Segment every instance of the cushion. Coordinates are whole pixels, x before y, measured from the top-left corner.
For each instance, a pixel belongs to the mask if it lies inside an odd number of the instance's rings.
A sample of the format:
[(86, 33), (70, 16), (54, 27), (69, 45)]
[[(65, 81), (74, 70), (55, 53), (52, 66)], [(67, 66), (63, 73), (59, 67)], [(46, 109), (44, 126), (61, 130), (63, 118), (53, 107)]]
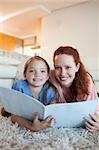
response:
[(0, 78), (15, 78), (17, 70), (17, 67), (16, 66), (8, 65), (0, 65)]
[(14, 79), (0, 79), (0, 86), (8, 88), (11, 88), (14, 81)]
[(24, 72), (24, 66), (28, 59), (29, 61), (29, 58), (26, 58), (23, 62), (19, 63), (21, 64), (17, 66), (16, 81), (17, 80), (24, 79), (23, 70)]
[(0, 56), (0, 64), (2, 64), (9, 65), (7, 64), (12, 65), (19, 65), (20, 63), (20, 61), (16, 59), (4, 56)]

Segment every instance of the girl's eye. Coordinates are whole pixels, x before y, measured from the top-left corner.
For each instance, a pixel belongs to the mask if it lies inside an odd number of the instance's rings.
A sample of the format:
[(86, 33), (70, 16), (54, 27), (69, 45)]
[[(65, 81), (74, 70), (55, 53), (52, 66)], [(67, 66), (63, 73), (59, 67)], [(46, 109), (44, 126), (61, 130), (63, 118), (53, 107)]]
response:
[(41, 73), (45, 73), (46, 71), (45, 70), (41, 70)]
[(66, 69), (70, 69), (71, 67), (70, 66), (66, 66)]

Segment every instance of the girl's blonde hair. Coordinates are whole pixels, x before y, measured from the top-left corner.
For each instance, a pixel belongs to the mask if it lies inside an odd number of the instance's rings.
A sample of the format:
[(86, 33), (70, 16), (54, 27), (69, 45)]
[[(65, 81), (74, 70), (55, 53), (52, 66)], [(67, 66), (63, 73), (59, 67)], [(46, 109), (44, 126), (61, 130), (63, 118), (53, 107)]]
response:
[[(46, 60), (39, 56), (33, 56), (35, 57), (31, 57), (25, 64), (24, 68), (24, 72), (22, 73), (24, 73), (24, 77), (25, 77), (27, 69), (31, 62), (35, 61), (33, 60), (43, 61), (45, 64), (46, 65), (48, 74), (50, 73), (50, 68)], [(49, 104), (47, 102), (47, 91), (49, 88), (51, 84), (50, 83), (46, 85), (46, 90), (44, 92), (43, 97), (43, 101), (44, 105), (45, 105)], [(47, 84), (47, 81), (46, 82)]]
[(35, 60), (42, 61), (44, 62), (47, 68), (47, 71), (49, 75), (50, 69), (50, 68), (46, 60), (43, 58), (39, 56), (33, 56), (35, 57), (31, 57), (25, 64), (23, 73), (25, 77), (26, 73), (28, 67), (31, 63), (32, 62)]

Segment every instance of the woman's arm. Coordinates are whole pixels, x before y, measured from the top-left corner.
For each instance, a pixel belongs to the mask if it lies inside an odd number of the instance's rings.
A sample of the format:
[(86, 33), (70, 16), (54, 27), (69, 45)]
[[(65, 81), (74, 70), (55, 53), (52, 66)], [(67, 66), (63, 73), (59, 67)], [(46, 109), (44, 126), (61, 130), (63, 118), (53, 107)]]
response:
[(41, 121), (38, 119), (38, 115), (36, 114), (33, 122), (26, 120), (26, 119), (19, 116), (13, 115), (11, 117), (11, 121), (14, 123), (18, 123), (18, 125), (25, 128), (30, 130), (34, 132), (39, 131), (43, 129), (44, 129), (48, 128), (53, 127), (54, 123), (55, 125), (55, 120), (52, 116), (48, 116), (45, 120)]
[(99, 115), (96, 111), (93, 115), (90, 115), (90, 119), (86, 119), (85, 117), (85, 125), (86, 129), (87, 129), (91, 132), (95, 132), (99, 131)]
[[(95, 113), (90, 115), (90, 119), (85, 119), (85, 125), (86, 129), (87, 129), (91, 132), (99, 131), (99, 103), (98, 103), (96, 108), (96, 112)], [(90, 75), (89, 77), (89, 94), (86, 99), (87, 100), (93, 100), (98, 99), (97, 91), (94, 83)]]

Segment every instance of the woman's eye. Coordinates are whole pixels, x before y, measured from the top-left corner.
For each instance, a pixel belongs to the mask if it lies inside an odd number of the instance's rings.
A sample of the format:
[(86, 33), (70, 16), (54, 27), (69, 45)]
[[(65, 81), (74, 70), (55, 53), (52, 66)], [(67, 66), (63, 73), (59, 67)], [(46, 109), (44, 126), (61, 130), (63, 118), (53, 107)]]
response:
[(29, 70), (29, 72), (34, 72), (34, 70)]
[(59, 70), (61, 68), (57, 66), (56, 68), (55, 66), (55, 70)]

